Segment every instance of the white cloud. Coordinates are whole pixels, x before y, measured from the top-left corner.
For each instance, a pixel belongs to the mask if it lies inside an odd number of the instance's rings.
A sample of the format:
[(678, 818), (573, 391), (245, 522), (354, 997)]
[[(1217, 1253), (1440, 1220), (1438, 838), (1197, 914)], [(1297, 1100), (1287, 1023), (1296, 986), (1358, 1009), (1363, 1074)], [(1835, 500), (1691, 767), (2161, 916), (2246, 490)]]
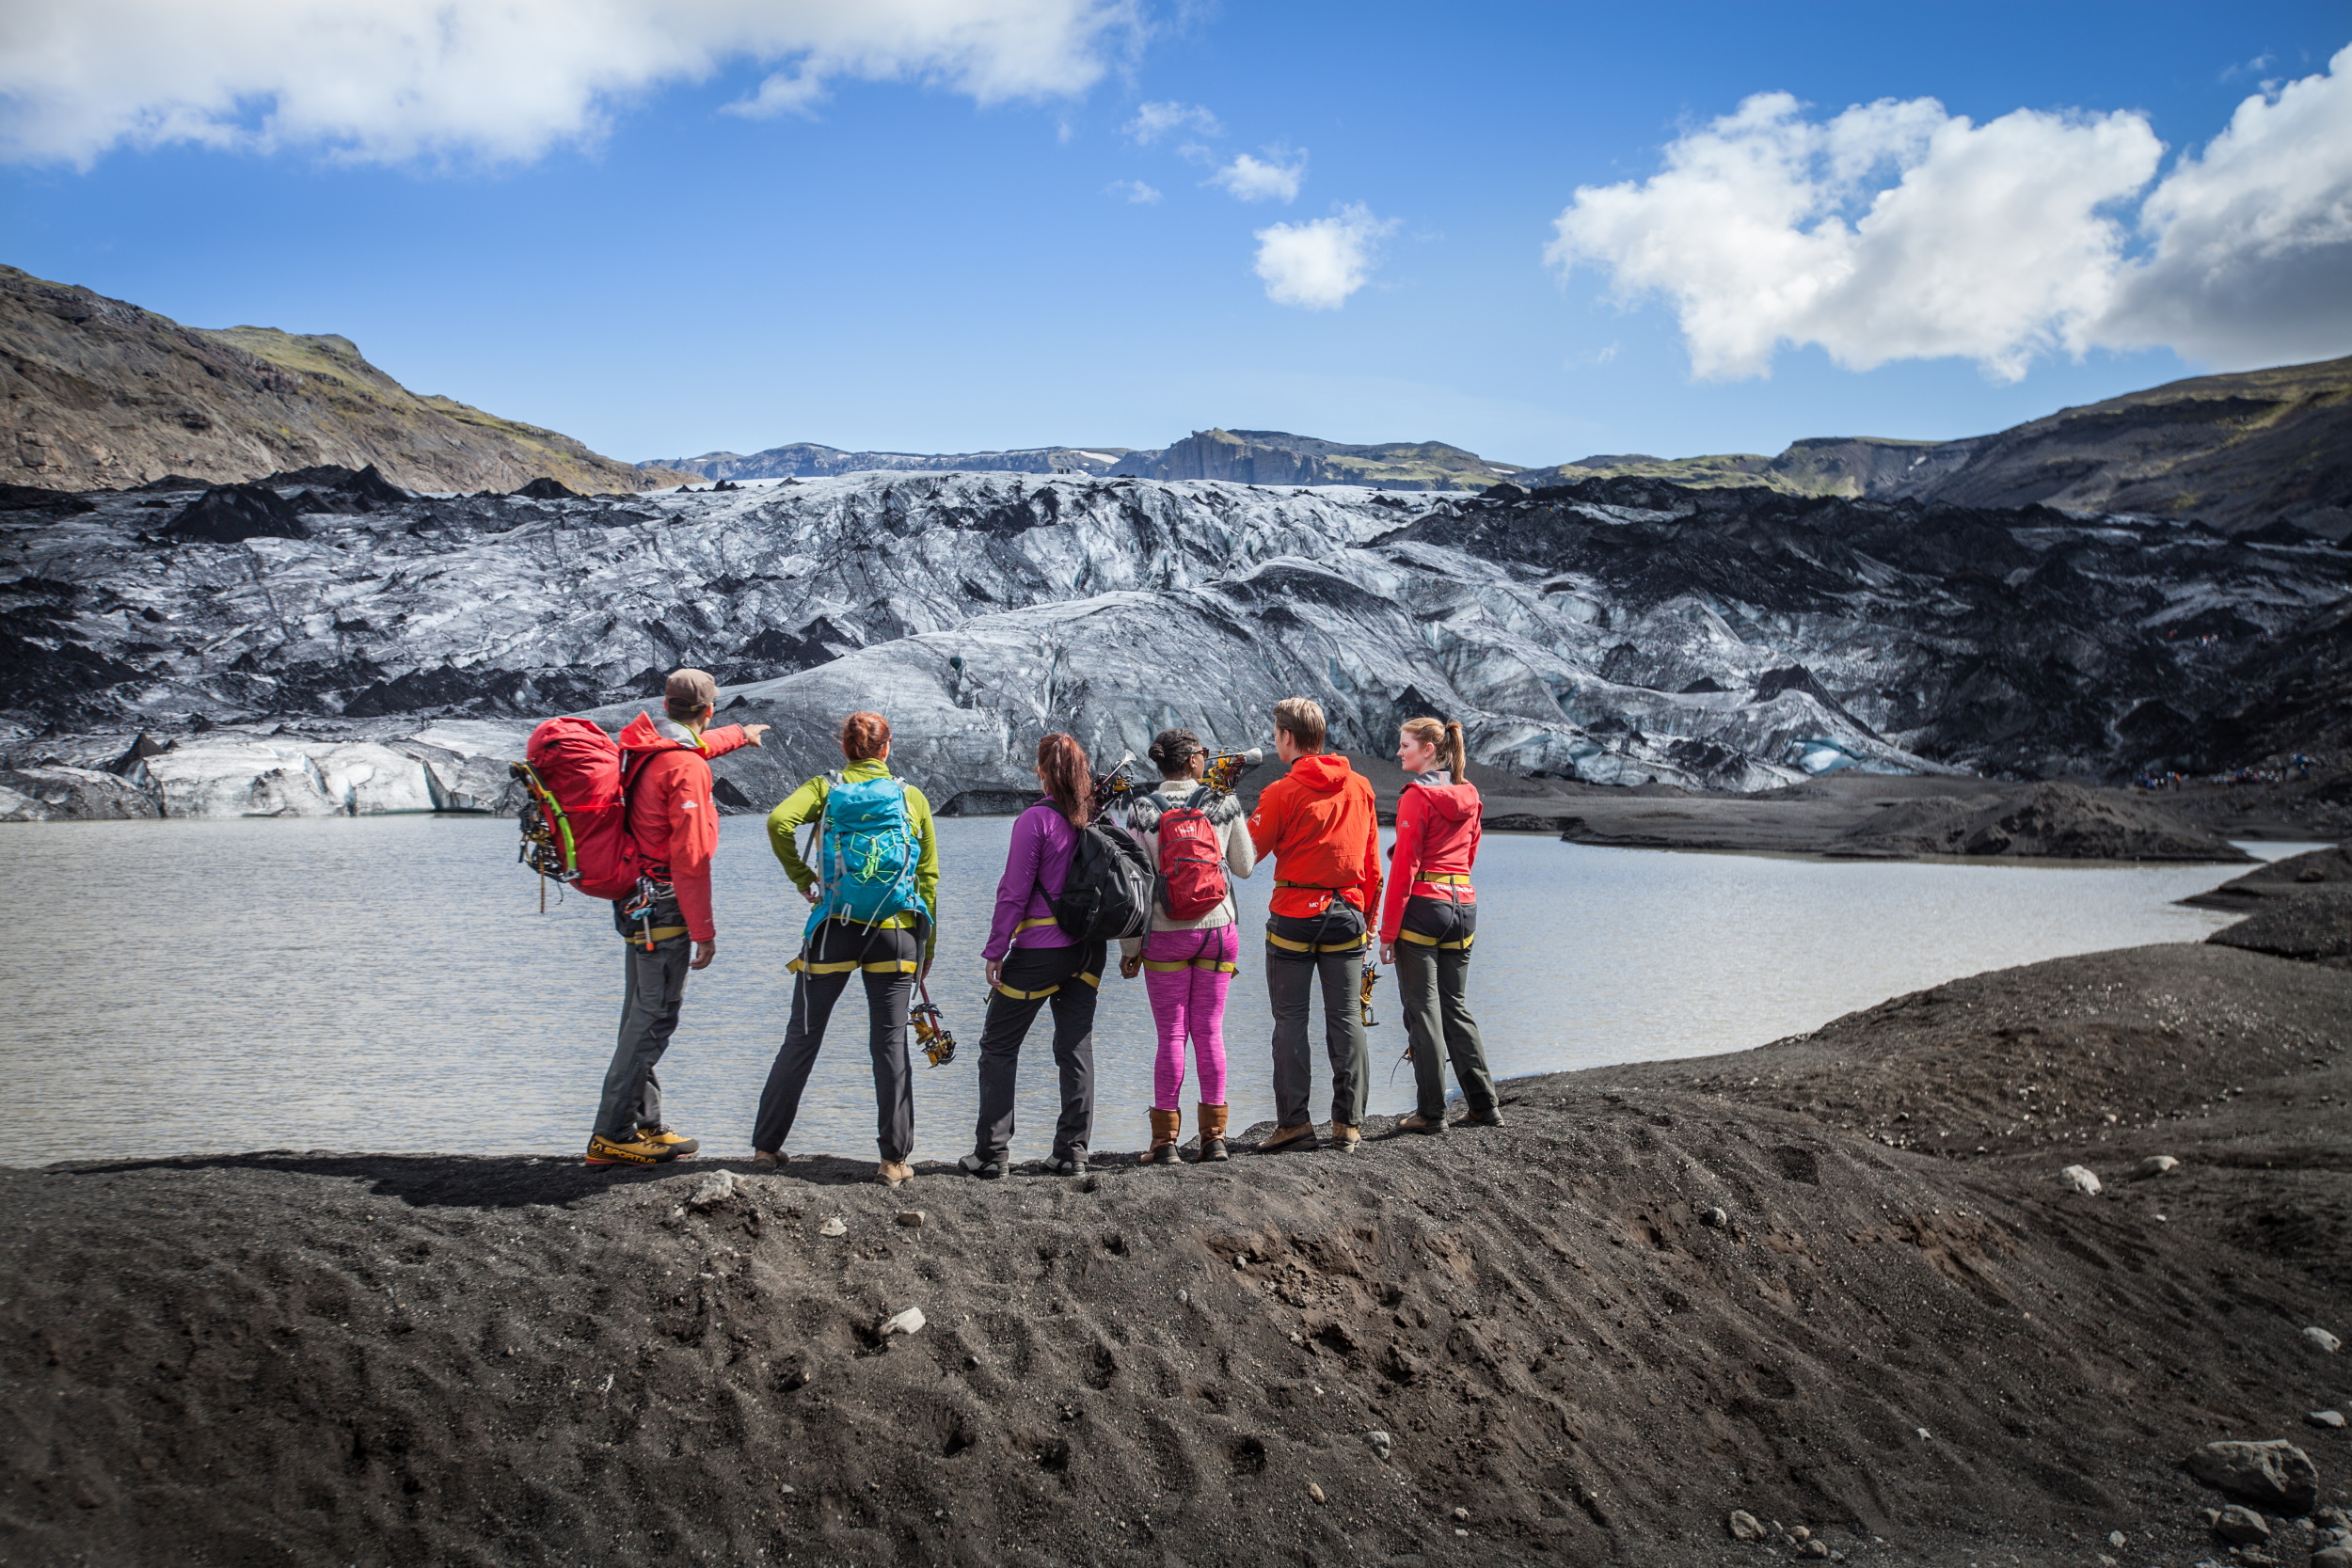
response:
[(756, 116), (807, 108), (834, 79), (920, 80), (987, 102), (1081, 93), (1101, 76), (1120, 40), (1140, 36), (1134, 0), (76, 0), (0, 8), (0, 155), (14, 161), (87, 166), (110, 148), (184, 142), (227, 149), (319, 148), (354, 160), (395, 162), (422, 156), (528, 161), (561, 144), (595, 139), (628, 101), (666, 84), (706, 79), (729, 60), (747, 59), (778, 67), (737, 110)]
[(1241, 201), (1279, 199), (1288, 204), (1297, 197), (1306, 167), (1306, 155), (1302, 152), (1293, 155), (1280, 149), (1269, 149), (1266, 162), (1243, 152), (1210, 177), (1208, 183), (1216, 184)]
[(1333, 216), (1295, 224), (1281, 223), (1255, 231), (1259, 243), (1254, 271), (1265, 282), (1267, 297), (1276, 303), (1311, 309), (1334, 309), (1366, 283), (1375, 263), (1379, 242), (1396, 228), (1394, 220), (1378, 220), (1361, 203), (1341, 207)]
[(1162, 192), (1142, 181), (1122, 180), (1113, 182), (1106, 189), (1109, 193), (1120, 196), (1131, 204), (1153, 204), (1162, 200)]
[[(1783, 344), (1818, 344), (1849, 369), (1866, 370), (1895, 359), (1959, 356), (2013, 381), (2039, 354), (2165, 344), (2203, 362), (2238, 367), (2352, 352), (2352, 48), (2323, 73), (2244, 101), (2227, 131), (2149, 189), (2164, 150), (2140, 114), (2060, 115), (2021, 110), (1979, 126), (1931, 100), (1883, 101), (1813, 122), (1788, 94), (1763, 94), (1664, 149), (1664, 168), (1647, 181), (1578, 189), (1546, 254), (1564, 273), (1582, 263), (1605, 268), (1622, 300), (1660, 293), (1673, 301), (1698, 378), (1764, 375)], [(2127, 253), (2135, 231), (2148, 243), (2144, 258)]]
[(2115, 305), (2098, 330), (2101, 341), (2122, 346), (2166, 344), (2197, 360), (2231, 369), (2317, 358), (2352, 352), (2352, 46), (2335, 55), (2328, 72), (2288, 83), (2274, 95), (2244, 100), (2222, 135), (2171, 170), (2141, 208), (2141, 228), (2153, 241), (2151, 257), (2123, 270)]
[(1126, 135), (1138, 144), (1147, 145), (1172, 132), (1188, 131), (1197, 135), (1214, 137), (1222, 135), (1222, 127), (1215, 116), (1206, 107), (1172, 102), (1141, 103), (1135, 119), (1124, 128)]

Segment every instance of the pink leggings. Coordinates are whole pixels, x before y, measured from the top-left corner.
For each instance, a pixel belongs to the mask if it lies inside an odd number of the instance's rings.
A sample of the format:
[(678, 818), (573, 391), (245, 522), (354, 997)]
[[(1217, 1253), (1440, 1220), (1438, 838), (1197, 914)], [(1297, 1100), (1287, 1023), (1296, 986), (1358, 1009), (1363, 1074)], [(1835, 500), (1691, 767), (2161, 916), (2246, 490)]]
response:
[(1142, 952), (1146, 962), (1184, 962), (1185, 967), (1167, 972), (1146, 969), (1147, 989), (1157, 1031), (1154, 1109), (1178, 1110), (1184, 1080), (1184, 1047), (1188, 1033), (1194, 1044), (1200, 1104), (1220, 1105), (1226, 1102), (1226, 1056), (1221, 1028), (1232, 972), (1195, 966), (1234, 962), (1238, 952), (1238, 927), (1230, 925), (1195, 931), (1159, 931), (1147, 934)]

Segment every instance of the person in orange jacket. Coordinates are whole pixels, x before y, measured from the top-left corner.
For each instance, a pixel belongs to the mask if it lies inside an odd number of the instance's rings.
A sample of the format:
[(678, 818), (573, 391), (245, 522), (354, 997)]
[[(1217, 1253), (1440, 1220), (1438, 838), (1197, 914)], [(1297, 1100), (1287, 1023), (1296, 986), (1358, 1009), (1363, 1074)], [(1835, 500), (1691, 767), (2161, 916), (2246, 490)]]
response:
[(1454, 1126), (1501, 1126), (1494, 1087), (1477, 1025), (1467, 1006), (1467, 974), (1477, 920), (1476, 895), (1470, 880), (1482, 832), (1480, 791), (1467, 780), (1464, 736), (1460, 723), (1416, 717), (1401, 726), (1397, 757), (1409, 778), (1400, 794), (1388, 885), (1380, 925), (1380, 961), (1395, 966), (1417, 1087), (1417, 1109), (1398, 1122), (1400, 1132), (1444, 1132), (1444, 1065), (1450, 1055), (1465, 1101), (1465, 1114)]
[(1315, 1147), (1310, 1105), (1312, 1074), (1306, 1022), (1313, 981), (1321, 975), (1326, 1043), (1332, 1071), (1331, 1143), (1343, 1151), (1358, 1145), (1369, 1090), (1369, 1059), (1358, 996), (1381, 886), (1378, 825), (1372, 785), (1343, 757), (1326, 754), (1327, 721), (1314, 701), (1294, 696), (1273, 707), (1277, 753), (1291, 770), (1263, 789), (1248, 824), (1258, 858), (1273, 858), (1277, 875), (1267, 926), (1266, 975), (1274, 1020), (1272, 1049), (1279, 1129), (1259, 1147), (1263, 1154)]
[(614, 921), (626, 945), (625, 999), (617, 1040), (585, 1161), (590, 1164), (649, 1164), (693, 1154), (700, 1145), (665, 1125), (656, 1069), (677, 1025), (688, 972), (708, 967), (716, 953), (709, 869), (720, 833), (708, 759), (760, 741), (768, 725), (708, 727), (718, 696), (714, 677), (701, 670), (680, 669), (666, 677), (662, 721), (639, 713), (620, 734), (629, 833), (640, 855), (642, 873), (637, 895), (614, 901)]

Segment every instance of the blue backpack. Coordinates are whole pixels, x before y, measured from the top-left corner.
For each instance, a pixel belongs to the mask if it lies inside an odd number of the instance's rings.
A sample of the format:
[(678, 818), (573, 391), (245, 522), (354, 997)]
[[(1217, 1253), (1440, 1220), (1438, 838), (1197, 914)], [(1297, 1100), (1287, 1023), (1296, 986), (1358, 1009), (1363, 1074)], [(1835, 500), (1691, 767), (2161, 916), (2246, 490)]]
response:
[(850, 784), (837, 772), (828, 774), (829, 788), (820, 828), (817, 866), (821, 893), (809, 916), (803, 935), (811, 934), (824, 919), (837, 917), (869, 925), (920, 906), (915, 883), (919, 847), (913, 833), (902, 784), (887, 776)]

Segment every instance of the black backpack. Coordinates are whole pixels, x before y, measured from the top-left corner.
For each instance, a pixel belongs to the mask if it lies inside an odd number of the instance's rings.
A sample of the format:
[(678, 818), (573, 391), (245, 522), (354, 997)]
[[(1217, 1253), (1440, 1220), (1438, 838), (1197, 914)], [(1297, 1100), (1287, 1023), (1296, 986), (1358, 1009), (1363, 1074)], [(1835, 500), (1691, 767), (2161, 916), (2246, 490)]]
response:
[(1111, 823), (1092, 822), (1078, 831), (1062, 895), (1052, 902), (1056, 922), (1062, 930), (1080, 942), (1106, 941), (1143, 935), (1148, 928), (1154, 902), (1155, 872), (1151, 854), (1126, 829)]

